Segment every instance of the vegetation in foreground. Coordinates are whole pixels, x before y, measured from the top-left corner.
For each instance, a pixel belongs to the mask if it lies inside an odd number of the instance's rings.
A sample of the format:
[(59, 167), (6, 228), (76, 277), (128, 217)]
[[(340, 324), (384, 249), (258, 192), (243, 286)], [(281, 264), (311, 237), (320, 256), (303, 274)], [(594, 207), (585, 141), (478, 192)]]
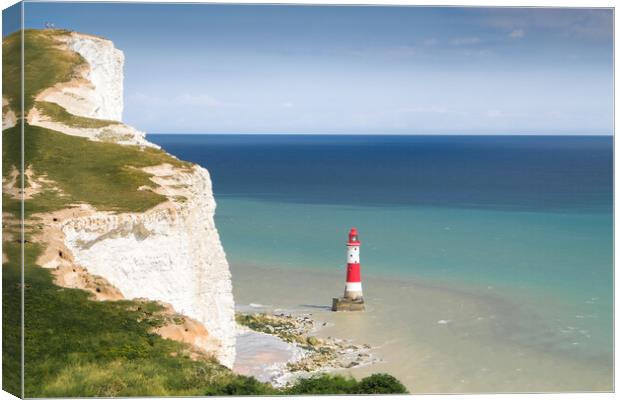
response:
[[(142, 395), (204, 395), (227, 394), (238, 386), (247, 388), (254, 384), (252, 379), (234, 374), (211, 359), (191, 360), (187, 345), (162, 338), (151, 331), (161, 322), (152, 317), (159, 306), (152, 302), (117, 301), (101, 302), (90, 300), (87, 292), (81, 290), (62, 288), (53, 284), (50, 271), (33, 265), (40, 250), (37, 244), (26, 242), (25, 247), (25, 283), (24, 287), (25, 307), (25, 397), (121, 396)], [(20, 293), (18, 260), (19, 244), (4, 244), (10, 262), (3, 264), (3, 322), (13, 330), (19, 327), (19, 309)], [(5, 329), (5, 360), (10, 364), (19, 364), (19, 360), (6, 355), (19, 355), (18, 332), (11, 332)], [(5, 385), (17, 386), (19, 382), (11, 381), (10, 376), (4, 376)], [(15, 393), (18, 387), (6, 387)], [(255, 389), (260, 390), (261, 385), (257, 381)]]
[(374, 374), (359, 381), (351, 377), (346, 377), (339, 375), (330, 375), (325, 374), (308, 378), (300, 379), (292, 386), (284, 390), (284, 394), (294, 395), (309, 394), (404, 394), (408, 393), (404, 385), (391, 375), (387, 374)]

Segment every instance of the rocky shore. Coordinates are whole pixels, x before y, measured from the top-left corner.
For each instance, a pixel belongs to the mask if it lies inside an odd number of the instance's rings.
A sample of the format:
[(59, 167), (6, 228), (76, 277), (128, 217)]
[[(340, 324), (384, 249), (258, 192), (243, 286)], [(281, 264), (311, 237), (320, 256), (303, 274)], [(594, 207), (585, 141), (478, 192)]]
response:
[(379, 358), (373, 353), (371, 345), (354, 343), (350, 340), (330, 337), (325, 338), (319, 337), (315, 334), (328, 323), (312, 319), (310, 314), (301, 314), (297, 315), (282, 313), (271, 314), (267, 313), (236, 313), (236, 320), (238, 324), (253, 331), (276, 337), (300, 350), (297, 356), (282, 366), (279, 374), (274, 374), (270, 380), (277, 385), (282, 385), (301, 377), (306, 377), (317, 373), (354, 368), (379, 362)]

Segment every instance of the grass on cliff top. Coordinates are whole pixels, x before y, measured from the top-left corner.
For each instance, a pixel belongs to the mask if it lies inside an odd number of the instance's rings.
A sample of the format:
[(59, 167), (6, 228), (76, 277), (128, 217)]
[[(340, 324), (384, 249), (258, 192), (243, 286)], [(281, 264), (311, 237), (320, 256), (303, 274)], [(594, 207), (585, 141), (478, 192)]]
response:
[[(33, 105), (34, 97), (43, 90), (59, 83), (66, 82), (72, 79), (74, 68), (86, 62), (79, 54), (58, 48), (58, 36), (69, 33), (64, 30), (43, 30), (25, 29), (24, 34), (24, 109), (26, 114)], [(3, 95), (9, 99), (10, 105), (19, 117), (21, 82), (21, 31), (17, 31), (3, 39)]]
[(71, 127), (80, 128), (100, 128), (119, 124), (119, 122), (115, 121), (82, 117), (71, 114), (62, 107), (55, 103), (39, 101), (35, 103), (36, 108), (44, 115), (55, 121), (59, 122)]
[[(147, 190), (137, 190), (141, 186), (156, 186), (150, 179), (150, 175), (139, 168), (168, 163), (180, 168), (187, 168), (192, 164), (175, 159), (162, 150), (91, 141), (84, 138), (67, 135), (44, 128), (25, 125), (25, 166), (31, 166), (36, 174), (45, 174), (65, 195), (60, 197), (56, 192), (45, 191), (24, 202), (27, 214), (60, 209), (77, 202), (88, 203), (100, 210), (124, 212), (139, 212), (144, 211), (164, 201), (166, 197)], [(6, 176), (13, 165), (19, 166), (20, 148), (20, 131), (19, 126), (3, 131), (3, 170)]]

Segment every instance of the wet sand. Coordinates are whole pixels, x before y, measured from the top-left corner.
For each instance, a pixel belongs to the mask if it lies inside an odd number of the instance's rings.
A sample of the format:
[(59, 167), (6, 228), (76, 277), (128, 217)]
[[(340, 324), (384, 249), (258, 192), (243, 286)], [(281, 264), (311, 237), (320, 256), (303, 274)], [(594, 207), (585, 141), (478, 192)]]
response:
[(499, 289), (489, 288), (461, 289), (434, 285), (422, 281), (386, 279), (364, 276), (364, 289), (367, 311), (362, 313), (334, 313), (329, 310), (332, 297), (340, 296), (343, 289), (343, 271), (332, 273), (241, 265), (232, 265), (234, 296), (239, 308), (247, 310), (250, 304), (260, 304), (264, 310), (311, 313), (313, 319), (327, 323), (316, 336), (351, 339), (357, 343), (371, 345), (383, 361), (369, 366), (342, 370), (346, 374), (361, 377), (377, 372), (387, 372), (399, 378), (412, 393), (551, 392), (576, 391), (610, 391), (612, 387), (612, 370), (608, 360), (578, 357), (571, 351), (572, 341), (558, 344), (555, 330), (533, 309), (508, 300)]
[(270, 382), (280, 385), (287, 382), (288, 377), (285, 372), (286, 364), (290, 362), (294, 362), (303, 357), (303, 351), (293, 344), (287, 343), (275, 336), (244, 329), (238, 333), (236, 347), (237, 353), (233, 371), (240, 374), (252, 376), (263, 382)]

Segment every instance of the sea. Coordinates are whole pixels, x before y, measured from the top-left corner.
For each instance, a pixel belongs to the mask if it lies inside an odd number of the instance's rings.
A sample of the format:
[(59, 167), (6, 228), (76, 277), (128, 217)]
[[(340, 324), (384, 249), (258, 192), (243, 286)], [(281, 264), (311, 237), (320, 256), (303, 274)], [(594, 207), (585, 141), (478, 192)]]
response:
[[(256, 303), (271, 309), (306, 311), (325, 322), (324, 335), (341, 336), (373, 345), (383, 362), (345, 372), (361, 377), (373, 372), (389, 372), (401, 379), (412, 393), (454, 393), (608, 391), (613, 390), (613, 138), (609, 136), (499, 136), (314, 135), (154, 134), (147, 138), (181, 159), (197, 163), (210, 171), (217, 207), (216, 222), (232, 272), (235, 300), (241, 307)], [(368, 309), (365, 313), (330, 313), (331, 298), (343, 295), (345, 270), (345, 243), (349, 228), (356, 227), (360, 233), (363, 288)]]

